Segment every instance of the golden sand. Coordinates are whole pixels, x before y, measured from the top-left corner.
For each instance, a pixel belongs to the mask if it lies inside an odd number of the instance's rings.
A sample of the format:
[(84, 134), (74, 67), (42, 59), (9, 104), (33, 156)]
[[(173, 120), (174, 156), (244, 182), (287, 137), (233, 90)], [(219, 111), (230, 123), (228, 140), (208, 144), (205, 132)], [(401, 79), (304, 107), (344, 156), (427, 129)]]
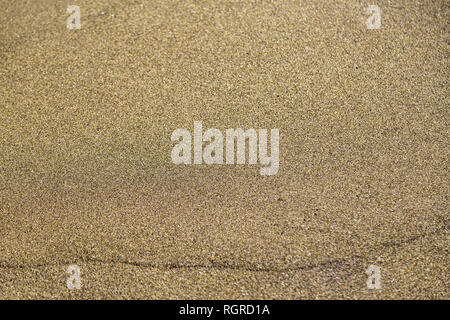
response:
[[(435, 0), (361, 1), (136, 1), (1, 1), (0, 10), (0, 297), (5, 299), (70, 298), (193, 298), (238, 299), (359, 298), (449, 299), (448, 204), (448, 2)], [(274, 176), (260, 176), (258, 166), (173, 165), (171, 161), (171, 133), (178, 128), (192, 129), (194, 119), (211, 128), (278, 128), (280, 132), (280, 171)], [(374, 1), (382, 10), (382, 29), (367, 30), (365, 8)], [(70, 290), (66, 287), (66, 268), (73, 263), (81, 268), (82, 290)], [(381, 267), (381, 290), (367, 290), (365, 269), (371, 264)], [(68, 3), (81, 7), (81, 30), (69, 30), (66, 26)]]

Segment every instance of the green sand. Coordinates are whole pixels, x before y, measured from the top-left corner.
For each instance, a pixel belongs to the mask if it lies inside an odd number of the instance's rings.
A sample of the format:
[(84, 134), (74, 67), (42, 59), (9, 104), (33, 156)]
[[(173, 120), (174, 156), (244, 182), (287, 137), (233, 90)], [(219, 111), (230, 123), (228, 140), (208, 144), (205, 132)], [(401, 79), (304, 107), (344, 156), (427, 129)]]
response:
[[(70, 298), (190, 298), (285, 299), (314, 298), (449, 299), (448, 204), (448, 1), (375, 1), (382, 10), (382, 28), (367, 31), (365, 9), (372, 1), (166, 1), (19, 1), (0, 0), (0, 299)], [(171, 133), (178, 128), (192, 130), (193, 120), (201, 120), (206, 128), (276, 128), (280, 130), (280, 170), (275, 176), (260, 176), (259, 165), (220, 166), (192, 165), (175, 166), (171, 161)], [(66, 287), (66, 268), (73, 263), (81, 267), (82, 291), (69, 291)], [(371, 264), (381, 266), (382, 289), (367, 290), (365, 269)], [(81, 6), (81, 30), (66, 29), (68, 3)]]

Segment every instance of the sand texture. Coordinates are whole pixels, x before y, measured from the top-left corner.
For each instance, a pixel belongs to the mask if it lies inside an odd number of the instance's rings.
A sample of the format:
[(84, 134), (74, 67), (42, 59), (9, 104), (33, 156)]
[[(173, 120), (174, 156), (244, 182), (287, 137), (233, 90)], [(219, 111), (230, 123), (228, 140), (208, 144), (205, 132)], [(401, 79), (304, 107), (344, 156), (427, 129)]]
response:
[[(0, 299), (450, 299), (448, 213), (449, 178), (448, 1), (433, 0), (201, 1), (113, 1), (0, 0)], [(205, 128), (278, 128), (280, 132), (280, 169), (275, 176), (260, 176), (260, 165), (173, 165), (171, 134), (178, 127), (192, 131), (194, 120), (202, 121)], [(383, 9), (381, 29), (367, 30), (365, 9), (371, 3)], [(74, 263), (81, 268), (82, 290), (68, 290), (66, 268)], [(81, 7), (81, 30), (69, 30), (66, 26), (68, 4)], [(381, 290), (368, 290), (366, 269), (370, 264), (381, 267)]]

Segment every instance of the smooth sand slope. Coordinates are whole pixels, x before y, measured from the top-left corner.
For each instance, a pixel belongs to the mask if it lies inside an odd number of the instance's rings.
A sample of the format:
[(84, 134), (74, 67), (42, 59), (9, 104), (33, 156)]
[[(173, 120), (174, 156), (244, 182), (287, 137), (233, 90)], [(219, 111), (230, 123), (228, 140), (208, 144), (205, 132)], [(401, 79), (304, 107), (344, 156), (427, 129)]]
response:
[[(311, 298), (450, 298), (448, 236), (449, 153), (448, 134), (448, 1), (390, 1), (108, 1), (0, 1), (0, 298), (269, 298), (286, 299)], [(260, 176), (260, 165), (174, 165), (171, 160), (171, 133), (179, 127), (192, 131), (194, 120), (202, 120), (204, 128), (278, 128), (280, 132), (280, 170), (275, 176)], [(375, 2), (382, 10), (382, 29), (367, 30), (365, 8)], [(82, 271), (82, 290), (66, 289), (66, 268), (75, 263)], [(371, 264), (381, 267), (382, 289), (367, 290), (365, 269)], [(66, 29), (68, 3), (81, 6), (81, 30)]]

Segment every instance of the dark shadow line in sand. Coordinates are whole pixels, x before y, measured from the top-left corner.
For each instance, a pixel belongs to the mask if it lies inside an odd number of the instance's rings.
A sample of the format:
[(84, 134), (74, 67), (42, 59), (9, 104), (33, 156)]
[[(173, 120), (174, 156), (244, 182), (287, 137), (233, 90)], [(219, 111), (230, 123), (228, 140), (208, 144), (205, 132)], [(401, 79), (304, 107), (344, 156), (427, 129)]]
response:
[[(45, 263), (30, 265), (17, 265), (9, 264), (4, 261), (0, 261), (0, 268), (15, 269), (26, 269), (75, 264), (74, 260), (84, 263), (113, 264), (123, 264), (143, 268), (151, 268), (161, 270), (184, 269), (211, 269), (234, 270), (257, 272), (281, 272), (304, 271), (309, 271), (316, 268), (329, 266), (337, 264), (343, 264), (348, 261), (357, 259), (362, 261), (363, 257), (358, 255), (353, 255), (352, 257), (329, 260), (321, 263), (288, 267), (284, 268), (268, 267), (252, 264), (242, 264), (236, 265), (225, 263), (219, 263), (212, 261), (208, 264), (179, 264), (175, 263), (159, 264), (154, 264), (146, 262), (141, 262), (124, 260), (104, 259), (94, 258), (86, 256), (82, 256), (69, 262), (60, 261), (55, 263)], [(371, 253), (381, 248), (392, 247), (396, 247), (411, 243), (427, 236), (437, 234), (449, 230), (449, 221), (444, 221), (444, 225), (437, 229), (431, 232), (411, 237), (403, 240), (395, 241), (395, 240), (382, 243), (369, 251)]]

